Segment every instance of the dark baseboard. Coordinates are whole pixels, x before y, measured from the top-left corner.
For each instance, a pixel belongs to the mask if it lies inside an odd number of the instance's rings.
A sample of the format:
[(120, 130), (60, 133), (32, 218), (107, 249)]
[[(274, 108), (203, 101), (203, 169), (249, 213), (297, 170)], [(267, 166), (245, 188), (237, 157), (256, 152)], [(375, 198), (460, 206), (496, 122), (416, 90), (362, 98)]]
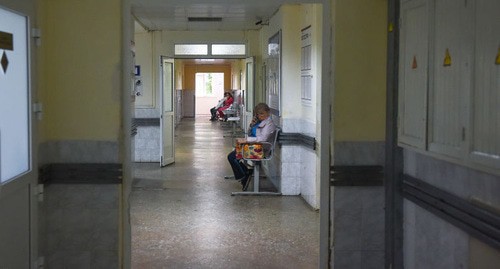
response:
[(339, 165), (337, 166), (332, 166), (330, 171), (331, 177), (331, 186), (384, 186), (384, 181), (383, 183), (384, 178), (383, 167), (378, 165)]
[(312, 137), (299, 133), (286, 133), (280, 132), (278, 139), (278, 142), (282, 145), (299, 145), (314, 150), (316, 149), (316, 141), (314, 137)]
[(45, 165), (40, 168), (39, 178), (39, 182), (45, 184), (51, 184), (55, 183), (62, 184), (122, 184), (122, 165), (114, 163), (55, 163)]

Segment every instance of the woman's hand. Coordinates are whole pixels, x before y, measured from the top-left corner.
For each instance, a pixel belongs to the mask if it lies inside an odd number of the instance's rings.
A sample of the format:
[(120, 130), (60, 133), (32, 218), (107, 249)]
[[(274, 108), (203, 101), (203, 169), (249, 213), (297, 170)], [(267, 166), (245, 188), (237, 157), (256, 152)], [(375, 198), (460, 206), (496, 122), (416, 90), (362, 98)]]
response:
[(256, 123), (257, 125), (258, 119), (255, 117), (253, 117), (251, 122), (250, 125), (252, 128)]
[(245, 143), (246, 141), (246, 139), (244, 138), (238, 138), (237, 137), (236, 142), (240, 144), (242, 143)]

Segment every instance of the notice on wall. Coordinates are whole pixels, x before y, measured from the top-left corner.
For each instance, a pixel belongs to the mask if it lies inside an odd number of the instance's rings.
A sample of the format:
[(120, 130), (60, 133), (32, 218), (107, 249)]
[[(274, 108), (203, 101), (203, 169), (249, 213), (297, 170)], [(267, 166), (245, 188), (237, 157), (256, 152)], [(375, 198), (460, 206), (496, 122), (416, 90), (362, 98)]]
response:
[(12, 51), (14, 47), (13, 46), (13, 34), (11, 33), (4, 32), (0, 31), (0, 49), (5, 50), (10, 50)]
[(311, 25), (301, 30), (301, 98), (303, 101), (310, 102), (312, 98), (312, 82), (313, 82), (312, 78), (313, 74), (312, 65), (312, 46), (311, 29)]

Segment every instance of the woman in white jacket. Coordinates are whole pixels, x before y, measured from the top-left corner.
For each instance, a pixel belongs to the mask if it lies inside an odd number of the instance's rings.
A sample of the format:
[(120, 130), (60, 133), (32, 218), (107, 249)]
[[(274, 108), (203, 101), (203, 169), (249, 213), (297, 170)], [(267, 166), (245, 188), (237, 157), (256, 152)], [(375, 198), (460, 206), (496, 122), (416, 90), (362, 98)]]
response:
[[(250, 125), (247, 138), (241, 138), (237, 139), (237, 143), (254, 142), (267, 142), (272, 143), (273, 138), (272, 134), (276, 131), (276, 127), (270, 116), (270, 109), (268, 105), (264, 103), (260, 103), (256, 105), (254, 110), (255, 116)], [(240, 181), (243, 187), (244, 192), (247, 188), (253, 170), (247, 168), (240, 160), (236, 158), (236, 153), (234, 149), (232, 152), (228, 154), (228, 160), (232, 168), (234, 175), (235, 179)]]

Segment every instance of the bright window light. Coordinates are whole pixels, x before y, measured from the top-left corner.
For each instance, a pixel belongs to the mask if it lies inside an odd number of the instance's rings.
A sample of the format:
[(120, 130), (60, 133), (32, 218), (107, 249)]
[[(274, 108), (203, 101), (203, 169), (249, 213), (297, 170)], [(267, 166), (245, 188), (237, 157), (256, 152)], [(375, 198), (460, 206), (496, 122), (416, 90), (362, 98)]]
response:
[(212, 51), (212, 55), (245, 55), (246, 53), (246, 45), (244, 44), (213, 44), (211, 47)]
[(220, 97), (224, 91), (224, 73), (203, 73), (199, 72), (201, 73), (196, 73), (196, 81), (195, 79), (196, 87), (196, 96), (198, 97), (215, 96)]
[(206, 44), (176, 44), (175, 47), (175, 55), (208, 55), (208, 45)]

